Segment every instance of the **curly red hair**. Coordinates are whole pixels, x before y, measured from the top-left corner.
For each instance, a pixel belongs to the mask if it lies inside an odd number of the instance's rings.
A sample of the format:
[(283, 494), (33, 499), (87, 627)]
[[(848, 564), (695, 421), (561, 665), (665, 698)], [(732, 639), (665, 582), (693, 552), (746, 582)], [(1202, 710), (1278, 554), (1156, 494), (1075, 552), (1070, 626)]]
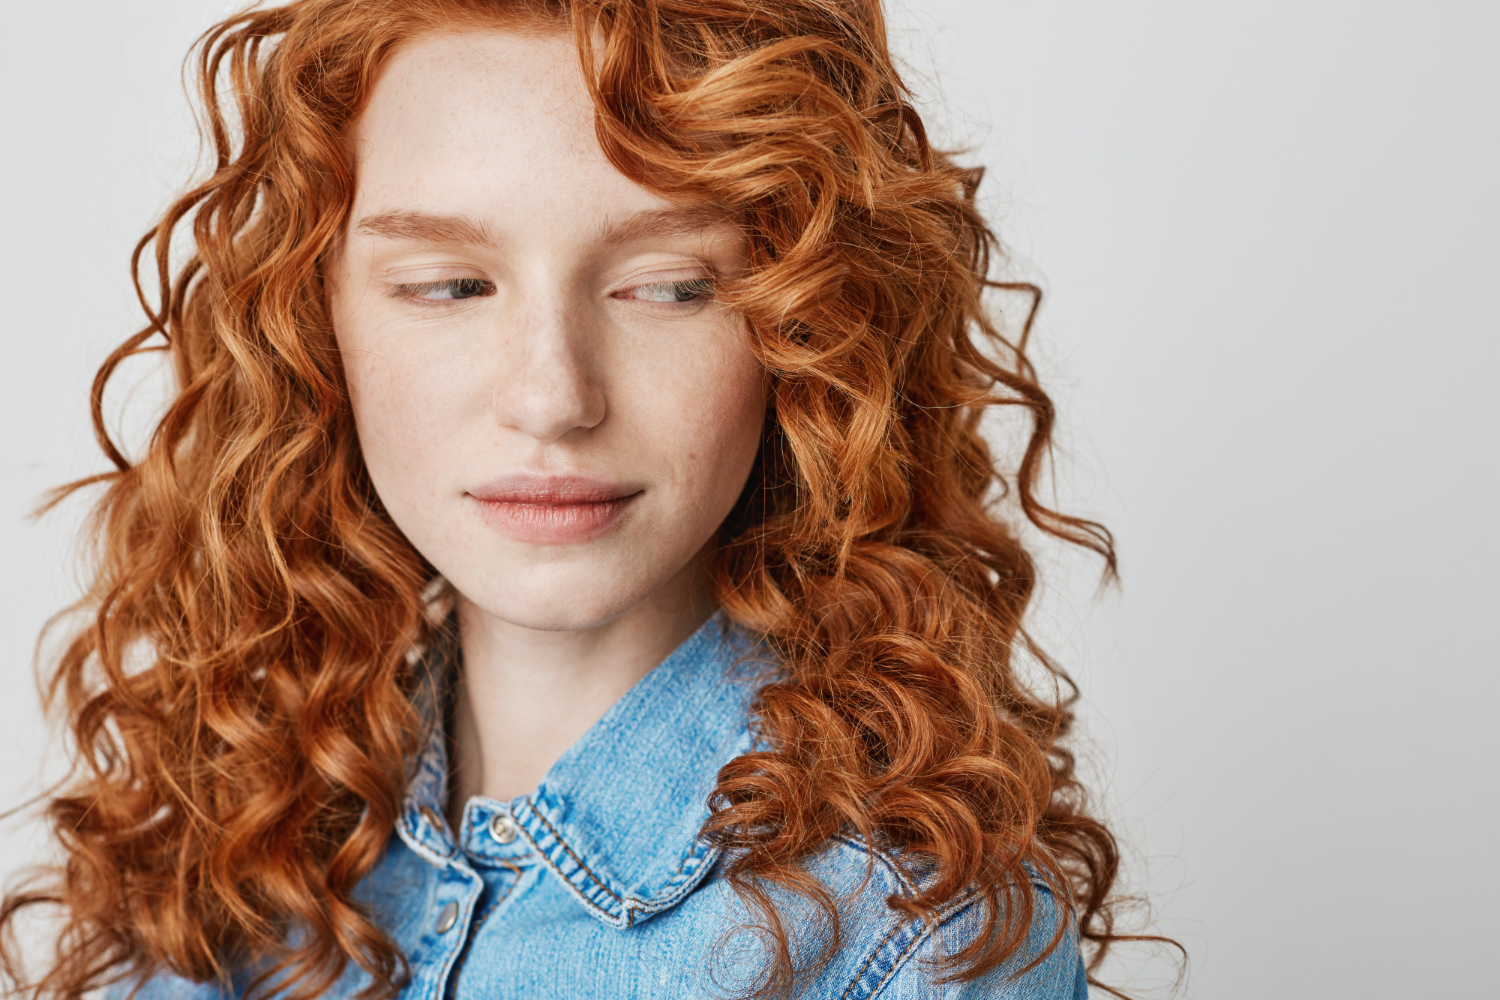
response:
[[(253, 961), (297, 997), (316, 997), (353, 961), (386, 993), (404, 976), (404, 957), (350, 898), (385, 849), (422, 728), (411, 665), (433, 632), (424, 592), (436, 573), (387, 518), (362, 465), (319, 272), (346, 223), (355, 183), (343, 138), (392, 49), (420, 32), (512, 25), (575, 32), (605, 153), (625, 175), (670, 198), (708, 200), (729, 210), (748, 236), (751, 267), (722, 295), (745, 315), (755, 350), (773, 379), (771, 409), (757, 470), (721, 535), (712, 579), (728, 617), (767, 638), (785, 666), (754, 707), (767, 747), (722, 769), (706, 834), (732, 850), (725, 874), (778, 942), (760, 992), (786, 993), (797, 974), (771, 893), (780, 887), (810, 895), (837, 929), (836, 907), (800, 863), (839, 830), (855, 830), (927, 873), (918, 894), (889, 903), (915, 918), (978, 886), (988, 929), (953, 956), (947, 975), (972, 979), (1022, 948), (1036, 908), (1027, 865), (1074, 905), (1095, 968), (1114, 935), (1109, 902), (1118, 856), (1110, 831), (1090, 814), (1063, 739), (1071, 726), (1067, 678), (1030, 644), (1022, 622), (1037, 581), (1022, 523), (1098, 552), (1114, 573), (1113, 543), (1103, 527), (1049, 509), (1036, 496), (1055, 418), (1018, 337), (1007, 341), (984, 306), (995, 239), (974, 205), (979, 175), (932, 147), (889, 55), (879, 0), (407, 0), (299, 0), (230, 18), (203, 36), (196, 64), (215, 169), (175, 203), (136, 251), (135, 272), (153, 247), (159, 309), (141, 294), (150, 323), (109, 356), (95, 380), (92, 417), (115, 471), (72, 485), (105, 484), (94, 525), (100, 552), (81, 627), (50, 680), (77, 744), (77, 771), (47, 809), (65, 859), (51, 883), (7, 898), (0, 922), (32, 902), (60, 902), (67, 921), (36, 993), (71, 998), (115, 977), (165, 970), (200, 981)], [(180, 387), (139, 461), (129, 462), (105, 433), (100, 398), (118, 365), (163, 337)], [(1030, 425), (1019, 455), (996, 458), (980, 427), (992, 407), (1022, 413)], [(1053, 672), (1040, 690), (1020, 678), (1023, 654)], [(173, 273), (173, 238), (189, 225), (193, 256)]]

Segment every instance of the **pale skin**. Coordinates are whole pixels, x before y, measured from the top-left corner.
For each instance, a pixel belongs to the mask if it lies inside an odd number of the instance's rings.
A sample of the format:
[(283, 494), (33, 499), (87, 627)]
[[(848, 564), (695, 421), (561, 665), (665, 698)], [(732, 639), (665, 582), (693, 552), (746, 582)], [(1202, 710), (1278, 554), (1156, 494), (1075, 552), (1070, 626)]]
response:
[(712, 288), (743, 268), (743, 238), (715, 212), (667, 201), (619, 173), (599, 148), (572, 37), (484, 30), (414, 39), (392, 55), (355, 127), (356, 197), (341, 250), (327, 270), (330, 305), (365, 460), (378, 493), (397, 526), (456, 590), (464, 666), (453, 713), (456, 755), (448, 820), (476, 793), (503, 800), (530, 793), (561, 754), (713, 611), (704, 564), (718, 529), (744, 487), (758, 449), (765, 414), (766, 382), (738, 315), (713, 297)]

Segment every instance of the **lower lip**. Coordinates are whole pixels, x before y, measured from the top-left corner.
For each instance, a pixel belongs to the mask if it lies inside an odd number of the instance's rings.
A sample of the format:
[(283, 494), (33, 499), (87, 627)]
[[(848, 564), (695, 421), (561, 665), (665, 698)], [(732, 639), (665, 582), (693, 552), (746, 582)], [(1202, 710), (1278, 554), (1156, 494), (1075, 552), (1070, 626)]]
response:
[(482, 516), (489, 525), (514, 540), (540, 544), (564, 544), (588, 541), (600, 536), (616, 524), (629, 504), (635, 499), (633, 495), (606, 501), (558, 503), (475, 500)]

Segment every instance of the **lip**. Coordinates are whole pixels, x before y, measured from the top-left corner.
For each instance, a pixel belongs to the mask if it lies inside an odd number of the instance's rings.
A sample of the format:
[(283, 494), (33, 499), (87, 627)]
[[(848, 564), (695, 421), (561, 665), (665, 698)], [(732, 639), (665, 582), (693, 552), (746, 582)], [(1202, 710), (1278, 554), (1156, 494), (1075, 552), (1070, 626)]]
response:
[(602, 535), (616, 525), (630, 505), (643, 491), (600, 478), (576, 474), (559, 475), (517, 472), (499, 478), (467, 491), (485, 522), (502, 534), (515, 540), (536, 544), (565, 544), (589, 541)]

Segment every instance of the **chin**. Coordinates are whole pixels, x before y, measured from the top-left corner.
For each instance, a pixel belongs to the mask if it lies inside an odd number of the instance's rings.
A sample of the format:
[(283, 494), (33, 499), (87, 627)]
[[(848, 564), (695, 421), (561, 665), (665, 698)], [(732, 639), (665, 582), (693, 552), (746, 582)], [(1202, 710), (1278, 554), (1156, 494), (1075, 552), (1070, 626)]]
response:
[(542, 607), (527, 607), (523, 608), (482, 606), (487, 613), (513, 626), (536, 631), (564, 632), (583, 631), (602, 626), (626, 610), (622, 608), (612, 613), (601, 613), (572, 608)]
[(532, 568), (516, 574), (527, 581), (522, 587), (496, 582), (488, 586), (482, 584), (471, 591), (454, 584), (467, 601), (490, 615), (513, 626), (541, 631), (581, 631), (604, 625), (636, 605), (650, 593), (652, 588), (635, 586), (609, 586), (610, 571), (601, 568), (581, 579), (570, 573), (554, 579), (546, 579), (550, 574)]

